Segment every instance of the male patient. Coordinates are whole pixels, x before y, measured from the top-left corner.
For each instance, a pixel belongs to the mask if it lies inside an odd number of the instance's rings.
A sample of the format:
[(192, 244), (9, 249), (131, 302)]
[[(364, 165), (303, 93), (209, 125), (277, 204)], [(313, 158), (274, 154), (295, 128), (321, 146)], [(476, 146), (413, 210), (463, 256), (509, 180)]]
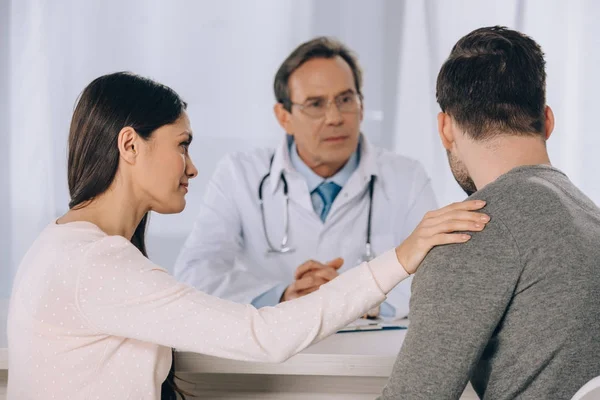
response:
[(459, 399), (469, 379), (480, 397), (486, 399), (569, 399), (588, 381), (600, 373), (600, 209), (575, 186), (565, 174), (550, 165), (545, 143), (555, 126), (552, 110), (545, 103), (545, 63), (540, 46), (524, 34), (501, 27), (477, 29), (459, 40), (437, 77), (437, 99), (442, 111), (438, 116), (439, 134), (447, 151), (452, 172), (460, 186), (474, 199), (485, 199), (491, 220), (484, 232), (478, 233), (466, 244), (439, 247), (431, 251), (414, 278), (410, 306), (410, 326), (402, 348), (381, 399)]

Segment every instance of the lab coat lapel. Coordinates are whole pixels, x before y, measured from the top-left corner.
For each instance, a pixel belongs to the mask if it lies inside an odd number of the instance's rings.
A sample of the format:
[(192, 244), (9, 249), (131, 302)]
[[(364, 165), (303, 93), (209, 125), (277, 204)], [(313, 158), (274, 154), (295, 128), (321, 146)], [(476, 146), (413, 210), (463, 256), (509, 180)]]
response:
[(273, 197), (278, 190), (283, 191), (283, 184), (280, 177), (282, 173), (285, 175), (288, 185), (288, 194), (290, 201), (290, 206), (299, 206), (314, 215), (316, 219), (320, 220), (314, 211), (306, 182), (302, 177), (293, 167), (291, 163), (289, 151), (289, 142), (290, 138), (286, 134), (284, 139), (276, 150), (274, 156), (273, 163), (271, 167), (271, 174), (270, 189)]

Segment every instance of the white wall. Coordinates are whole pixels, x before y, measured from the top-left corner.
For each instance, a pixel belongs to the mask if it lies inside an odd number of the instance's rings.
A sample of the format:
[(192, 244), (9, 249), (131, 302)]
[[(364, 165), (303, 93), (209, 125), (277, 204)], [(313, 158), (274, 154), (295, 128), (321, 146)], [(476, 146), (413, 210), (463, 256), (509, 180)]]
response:
[(14, 270), (29, 245), (48, 222), (66, 211), (69, 198), (66, 181), (66, 146), (70, 117), (78, 94), (94, 77), (119, 70), (130, 70), (172, 86), (188, 102), (195, 138), (191, 153), (200, 172), (190, 188), (187, 210), (176, 216), (152, 216), (148, 240), (150, 257), (169, 269), (197, 212), (203, 189), (217, 162), (226, 152), (277, 143), (283, 134), (272, 115), (272, 79), (280, 63), (297, 44), (321, 34), (337, 36), (357, 52), (364, 69), (366, 115), (362, 130), (377, 144), (420, 160), (431, 175), (440, 204), (464, 198), (451, 176), (436, 131), (435, 81), (439, 67), (458, 38), (480, 26), (500, 24), (523, 30), (540, 43), (546, 52), (548, 77), (548, 102), (556, 111), (557, 127), (548, 147), (555, 165), (562, 169), (595, 201), (600, 204), (600, 182), (594, 172), (600, 168), (600, 158), (596, 155), (600, 140), (594, 125), (600, 81), (595, 69), (600, 63), (600, 30), (595, 23), (600, 17), (600, 3), (592, 0), (331, 0), (203, 0), (196, 1), (128, 0), (86, 1), (0, 0), (0, 187), (9, 188), (0, 192), (0, 297), (7, 295)]
[[(9, 191), (5, 189), (9, 187), (9, 160), (5, 153), (0, 152), (0, 188), (4, 188), (0, 192), (0, 298), (9, 291), (11, 281), (7, 272), (8, 272), (11, 259), (11, 247), (9, 243), (10, 229), (11, 229)], [(7, 51), (9, 46), (9, 27), (10, 3), (5, 0), (0, 0), (0, 50), (0, 84), (0, 149), (9, 147), (9, 137), (8, 133), (9, 125), (9, 114), (8, 110), (9, 94), (9, 51)]]

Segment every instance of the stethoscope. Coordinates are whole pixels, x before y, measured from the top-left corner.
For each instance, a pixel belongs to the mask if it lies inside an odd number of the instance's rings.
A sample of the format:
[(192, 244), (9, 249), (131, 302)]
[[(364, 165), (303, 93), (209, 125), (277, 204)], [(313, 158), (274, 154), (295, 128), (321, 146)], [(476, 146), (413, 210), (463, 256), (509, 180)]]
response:
[[(283, 184), (283, 194), (285, 206), (284, 217), (284, 234), (280, 246), (276, 248), (270, 239), (267, 230), (265, 215), (263, 196), (263, 185), (270, 176), (270, 170), (273, 160), (273, 156), (271, 156), (269, 172), (261, 179), (258, 189), (258, 194), (264, 235), (267, 243), (267, 254), (274, 254), (272, 253), (284, 254), (294, 252), (295, 248), (288, 246), (289, 232), (289, 206), (288, 183), (282, 171), (279, 177)], [(373, 196), (375, 179), (375, 175), (371, 175), (369, 185), (369, 203), (365, 251), (359, 258), (359, 262), (371, 261), (375, 256), (371, 244), (371, 233), (372, 211)]]

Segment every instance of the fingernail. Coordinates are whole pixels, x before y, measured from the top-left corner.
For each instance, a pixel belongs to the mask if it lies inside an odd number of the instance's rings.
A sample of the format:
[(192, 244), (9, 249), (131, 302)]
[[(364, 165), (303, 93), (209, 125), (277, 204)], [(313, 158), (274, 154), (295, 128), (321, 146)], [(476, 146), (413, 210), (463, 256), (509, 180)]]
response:
[(472, 237), (468, 235), (464, 235), (463, 234), (462, 239), (466, 241), (470, 239)]
[(478, 200), (477, 205), (482, 206), (486, 204), (486, 202), (484, 201), (479, 201)]
[(490, 217), (486, 215), (482, 215), (480, 219), (483, 221), (487, 221), (486, 222), (490, 220)]
[(475, 225), (476, 229), (477, 227), (478, 229), (483, 227), (483, 225), (478, 223), (476, 223)]

